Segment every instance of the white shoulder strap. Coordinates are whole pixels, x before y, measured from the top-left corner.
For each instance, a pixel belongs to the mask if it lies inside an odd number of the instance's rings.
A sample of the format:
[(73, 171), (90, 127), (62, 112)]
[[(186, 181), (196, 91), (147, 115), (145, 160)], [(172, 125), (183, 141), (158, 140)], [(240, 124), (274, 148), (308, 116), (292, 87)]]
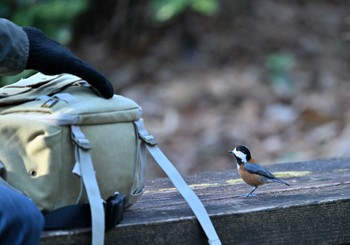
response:
[(76, 165), (79, 165), (80, 169), (80, 173), (85, 187), (91, 210), (92, 234), (92, 245), (99, 245), (104, 244), (105, 224), (105, 216), (103, 204), (98, 185), (96, 178), (92, 160), (90, 153), (91, 148), (89, 140), (85, 136), (79, 127), (80, 126), (72, 125), (71, 128), (72, 139), (75, 144), (75, 151)]
[(198, 220), (208, 238), (210, 244), (220, 245), (221, 242), (212, 223), (206, 210), (204, 206), (198, 197), (193, 191), (186, 183), (182, 177), (173, 165), (163, 153), (159, 148), (155, 139), (145, 128), (143, 123), (143, 119), (139, 119), (139, 120), (135, 122), (139, 135), (139, 136), (145, 144), (148, 150), (154, 159), (167, 175), (183, 197), (187, 202), (191, 208)]

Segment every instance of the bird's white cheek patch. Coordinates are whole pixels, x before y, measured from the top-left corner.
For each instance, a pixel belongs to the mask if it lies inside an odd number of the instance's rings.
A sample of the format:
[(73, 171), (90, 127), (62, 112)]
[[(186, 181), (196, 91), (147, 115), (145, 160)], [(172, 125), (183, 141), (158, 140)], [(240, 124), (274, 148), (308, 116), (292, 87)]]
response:
[(240, 158), (243, 163), (247, 162), (246, 156), (247, 155), (243, 153), (240, 151), (236, 151), (238, 150), (234, 149), (233, 152), (236, 156)]

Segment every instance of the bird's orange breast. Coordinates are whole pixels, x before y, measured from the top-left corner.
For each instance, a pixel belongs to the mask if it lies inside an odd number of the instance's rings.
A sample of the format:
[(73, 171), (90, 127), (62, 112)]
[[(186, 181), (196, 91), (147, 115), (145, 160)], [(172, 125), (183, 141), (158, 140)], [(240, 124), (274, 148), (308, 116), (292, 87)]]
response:
[(244, 169), (244, 165), (242, 164), (239, 169), (239, 174), (244, 181), (249, 185), (254, 186), (259, 186), (264, 184), (264, 182), (262, 180), (263, 177), (259, 175), (250, 173), (246, 170)]

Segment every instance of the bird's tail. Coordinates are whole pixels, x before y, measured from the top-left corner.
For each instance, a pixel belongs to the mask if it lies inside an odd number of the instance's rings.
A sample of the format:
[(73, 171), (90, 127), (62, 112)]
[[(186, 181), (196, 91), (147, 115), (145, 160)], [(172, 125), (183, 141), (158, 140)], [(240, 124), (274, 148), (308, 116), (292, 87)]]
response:
[(274, 182), (284, 184), (288, 186), (289, 186), (291, 185), (277, 178), (273, 178), (275, 179), (270, 179)]

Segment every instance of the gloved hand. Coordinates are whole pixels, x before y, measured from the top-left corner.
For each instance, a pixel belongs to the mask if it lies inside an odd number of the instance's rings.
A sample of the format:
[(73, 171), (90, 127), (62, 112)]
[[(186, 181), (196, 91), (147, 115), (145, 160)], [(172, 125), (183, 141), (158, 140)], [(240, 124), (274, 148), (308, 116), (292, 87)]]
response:
[(77, 57), (68, 49), (56, 42), (48, 38), (41, 30), (31, 27), (23, 27), (23, 29), (27, 34), (29, 41), (29, 54), (26, 69), (33, 69), (41, 72), (47, 75), (54, 75), (63, 73), (67, 73), (75, 75), (85, 80), (89, 83), (105, 98), (111, 98), (114, 94), (112, 85), (105, 76), (90, 65)]

